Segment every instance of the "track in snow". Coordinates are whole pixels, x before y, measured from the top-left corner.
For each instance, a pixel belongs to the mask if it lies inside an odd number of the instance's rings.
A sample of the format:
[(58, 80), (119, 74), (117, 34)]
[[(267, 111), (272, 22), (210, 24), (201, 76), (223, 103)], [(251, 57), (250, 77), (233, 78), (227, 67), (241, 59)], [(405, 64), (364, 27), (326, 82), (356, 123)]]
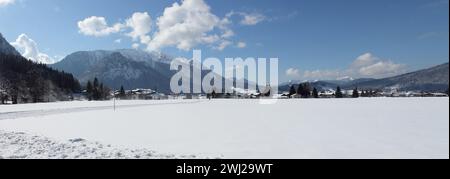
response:
[[(55, 109), (32, 110), (26, 111), (22, 111), (8, 112), (0, 113), (0, 120), (13, 119), (23, 118), (27, 117), (44, 116), (59, 114), (62, 114), (73, 113), (90, 111), (103, 110), (113, 110), (115, 106), (111, 105), (106, 106), (84, 107), (65, 108)], [(192, 104), (199, 103), (202, 101), (189, 101), (185, 102), (171, 102), (167, 103), (151, 104), (143, 104), (121, 105), (116, 105), (116, 109), (131, 108), (139, 107), (154, 106), (172, 105), (175, 104)]]

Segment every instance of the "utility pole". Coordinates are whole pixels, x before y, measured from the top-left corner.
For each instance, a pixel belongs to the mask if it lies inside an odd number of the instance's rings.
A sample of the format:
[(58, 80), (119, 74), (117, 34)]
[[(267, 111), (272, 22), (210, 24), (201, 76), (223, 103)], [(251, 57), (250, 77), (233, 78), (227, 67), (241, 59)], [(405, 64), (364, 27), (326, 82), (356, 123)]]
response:
[(113, 96), (113, 110), (116, 111), (116, 91), (114, 88), (113, 94), (114, 98)]

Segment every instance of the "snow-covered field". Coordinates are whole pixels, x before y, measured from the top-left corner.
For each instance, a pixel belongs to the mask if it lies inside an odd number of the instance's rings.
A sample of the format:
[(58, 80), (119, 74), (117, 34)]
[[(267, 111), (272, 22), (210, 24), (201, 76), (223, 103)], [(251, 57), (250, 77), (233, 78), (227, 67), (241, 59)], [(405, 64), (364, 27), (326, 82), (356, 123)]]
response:
[(90, 142), (83, 139), (71, 139), (65, 142), (56, 141), (42, 136), (33, 136), (20, 132), (8, 132), (0, 131), (0, 159), (4, 158), (11, 159), (152, 159), (195, 158), (195, 156), (179, 156), (164, 154), (159, 154), (153, 151), (146, 149), (136, 149), (116, 148), (110, 145), (105, 145), (98, 142)]
[[(151, 158), (202, 157), (221, 158), (445, 158), (449, 159), (449, 98), (362, 98), (358, 99), (306, 99), (280, 100), (274, 105), (260, 105), (257, 100), (217, 100), (155, 101), (117, 101), (118, 106), (115, 112), (112, 107), (112, 101), (102, 102), (63, 102), (59, 103), (0, 106), (0, 157), (37, 158)], [(80, 141), (72, 139), (85, 139)]]

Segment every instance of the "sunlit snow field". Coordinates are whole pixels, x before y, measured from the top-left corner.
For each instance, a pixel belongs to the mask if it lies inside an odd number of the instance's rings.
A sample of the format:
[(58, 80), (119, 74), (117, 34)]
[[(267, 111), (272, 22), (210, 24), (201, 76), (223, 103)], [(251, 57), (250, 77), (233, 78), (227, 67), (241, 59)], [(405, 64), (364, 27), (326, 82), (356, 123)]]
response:
[(179, 155), (195, 155), (201, 157), (242, 158), (449, 158), (449, 98), (361, 98), (357, 99), (304, 99), (280, 100), (274, 105), (260, 105), (258, 100), (179, 100), (157, 101), (117, 101), (116, 111), (112, 109), (113, 101), (99, 102), (70, 102), (0, 106), (0, 130), (43, 136), (59, 141), (66, 141), (70, 139), (79, 138), (126, 148), (144, 148), (163, 153)]

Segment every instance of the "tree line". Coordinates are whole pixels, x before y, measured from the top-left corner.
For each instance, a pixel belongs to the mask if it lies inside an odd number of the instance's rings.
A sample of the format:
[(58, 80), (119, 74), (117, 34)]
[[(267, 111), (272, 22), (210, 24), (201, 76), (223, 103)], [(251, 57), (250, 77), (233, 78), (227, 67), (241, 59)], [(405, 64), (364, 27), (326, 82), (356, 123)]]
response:
[[(317, 88), (313, 87), (312, 86), (310, 83), (302, 83), (298, 85), (297, 85), (297, 89), (296, 86), (296, 85), (291, 85), (290, 88), (289, 92), (288, 97), (291, 98), (295, 96), (301, 98), (320, 98), (319, 92)], [(337, 86), (337, 87), (334, 94), (332, 95), (336, 98), (344, 98), (345, 96), (340, 86)], [(355, 88), (352, 93), (352, 98), (358, 98), (361, 96), (358, 90), (358, 88)], [(363, 93), (364, 95), (366, 94), (364, 93)]]
[(9, 101), (14, 104), (23, 103), (29, 103), (46, 102), (58, 100), (69, 100), (74, 92), (77, 92), (81, 90), (80, 84), (76, 78), (74, 78), (72, 74), (61, 71), (55, 70), (44, 64), (36, 63), (21, 56), (4, 54), (0, 54), (0, 103), (4, 104)]
[(89, 80), (86, 85), (86, 96), (89, 101), (95, 100), (93, 101), (105, 100), (109, 99), (111, 90), (110, 89), (110, 88), (106, 86), (96, 78), (95, 77), (92, 83), (90, 80)]

